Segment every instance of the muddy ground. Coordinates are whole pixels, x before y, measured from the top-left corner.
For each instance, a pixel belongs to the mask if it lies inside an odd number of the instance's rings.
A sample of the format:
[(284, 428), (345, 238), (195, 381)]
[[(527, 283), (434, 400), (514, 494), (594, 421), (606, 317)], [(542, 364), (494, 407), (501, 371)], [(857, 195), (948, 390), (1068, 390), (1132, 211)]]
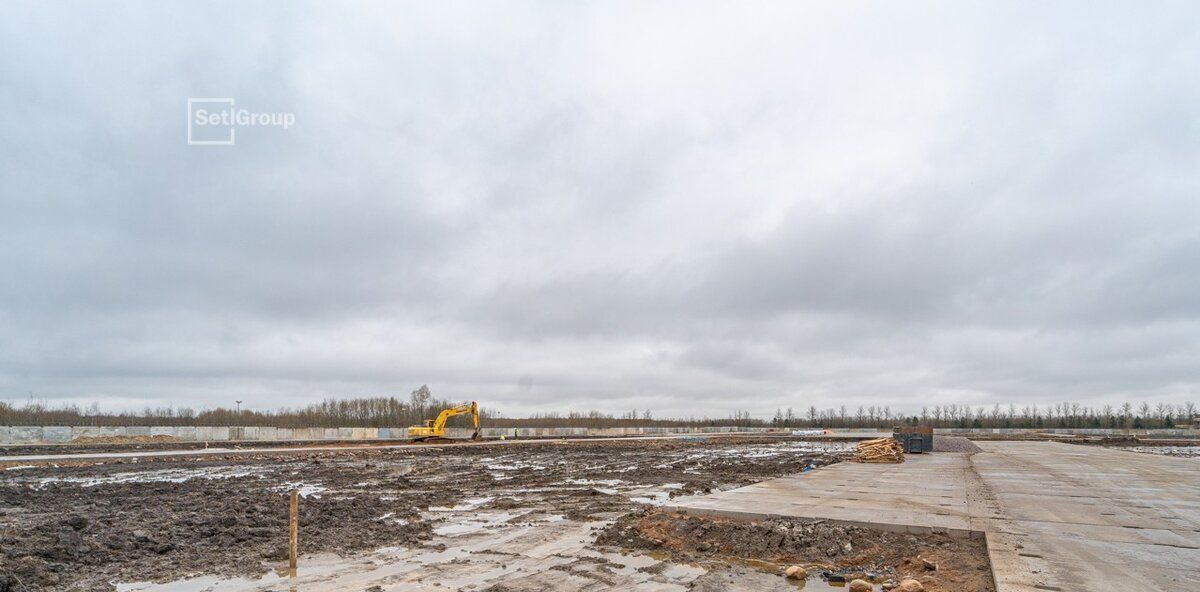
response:
[[(97, 465), (74, 460), (72, 466), (15, 468), (0, 472), (0, 590), (346, 590), (516, 590), (701, 589), (714, 578), (778, 578), (772, 555), (759, 564), (728, 564), (688, 555), (688, 545), (649, 550), (611, 538), (612, 528), (630, 528), (630, 520), (649, 520), (641, 511), (682, 495), (699, 495), (822, 466), (845, 457), (829, 445), (759, 438), (688, 439), (528, 443), (520, 446), (471, 446), (424, 449), (363, 449), (295, 454), (128, 460)], [(299, 574), (280, 572), (286, 562), (288, 490), (302, 491), (300, 525), (303, 560)], [(898, 572), (912, 552), (868, 567)]]
[(597, 543), (651, 551), (667, 552), (677, 561), (696, 564), (721, 565), (742, 563), (777, 573), (792, 565), (799, 565), (831, 582), (846, 582), (861, 578), (887, 589), (905, 579), (918, 579), (929, 592), (973, 591), (980, 592), (994, 590), (984, 541), (953, 539), (945, 535), (919, 535), (889, 532), (829, 523), (823, 520), (788, 519), (782, 518), (754, 521), (687, 515), (668, 510), (646, 508), (622, 517), (600, 534)]

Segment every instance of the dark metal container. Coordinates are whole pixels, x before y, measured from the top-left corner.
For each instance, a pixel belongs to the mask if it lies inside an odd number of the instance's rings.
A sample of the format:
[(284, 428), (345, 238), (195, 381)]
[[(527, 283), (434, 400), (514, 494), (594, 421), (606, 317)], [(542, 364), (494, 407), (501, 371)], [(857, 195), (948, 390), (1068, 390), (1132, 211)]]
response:
[(910, 454), (916, 454), (929, 452), (933, 452), (933, 432), (931, 427), (921, 426), (903, 426), (901, 427), (895, 427), (893, 431), (893, 438), (899, 441), (905, 453)]

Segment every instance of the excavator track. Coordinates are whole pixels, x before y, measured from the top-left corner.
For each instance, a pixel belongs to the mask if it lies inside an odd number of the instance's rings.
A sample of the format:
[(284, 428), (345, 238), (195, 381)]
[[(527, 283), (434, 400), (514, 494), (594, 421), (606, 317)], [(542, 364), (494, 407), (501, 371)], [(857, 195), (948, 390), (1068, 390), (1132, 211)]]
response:
[[(436, 436), (431, 437), (414, 439), (414, 442), (421, 443), (445, 443), (462, 442), (465, 440)], [(482, 440), (480, 432), (476, 431), (469, 440), (472, 441), (478, 441)]]

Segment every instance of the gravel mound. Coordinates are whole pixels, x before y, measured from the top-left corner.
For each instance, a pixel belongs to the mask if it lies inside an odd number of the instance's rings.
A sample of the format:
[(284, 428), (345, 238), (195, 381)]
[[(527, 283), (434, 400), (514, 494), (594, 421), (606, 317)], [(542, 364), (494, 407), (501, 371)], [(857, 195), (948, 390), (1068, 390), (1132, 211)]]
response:
[(933, 452), (950, 452), (973, 453), (980, 452), (983, 450), (970, 440), (964, 437), (935, 435), (933, 441)]

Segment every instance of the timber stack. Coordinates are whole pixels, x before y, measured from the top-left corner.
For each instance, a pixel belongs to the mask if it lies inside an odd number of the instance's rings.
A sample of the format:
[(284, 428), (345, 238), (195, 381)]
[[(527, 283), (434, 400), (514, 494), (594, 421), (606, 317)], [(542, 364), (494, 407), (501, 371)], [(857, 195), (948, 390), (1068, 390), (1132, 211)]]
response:
[(900, 443), (895, 438), (881, 438), (862, 441), (858, 443), (853, 460), (857, 462), (870, 463), (900, 463), (904, 461), (904, 452)]

